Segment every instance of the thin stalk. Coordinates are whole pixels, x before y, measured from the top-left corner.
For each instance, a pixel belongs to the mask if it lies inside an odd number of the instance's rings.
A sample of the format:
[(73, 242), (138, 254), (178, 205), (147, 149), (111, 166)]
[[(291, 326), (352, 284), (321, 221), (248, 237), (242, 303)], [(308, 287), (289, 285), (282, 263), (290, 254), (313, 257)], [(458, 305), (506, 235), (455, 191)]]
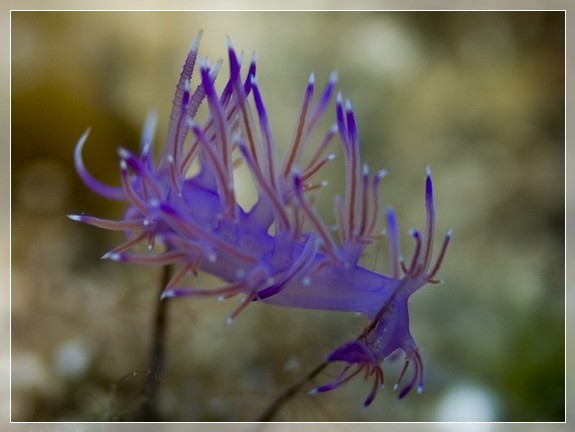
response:
[(161, 383), (164, 375), (165, 361), (166, 354), (165, 353), (167, 325), (168, 306), (170, 302), (160, 300), (160, 296), (170, 279), (171, 271), (171, 265), (163, 266), (162, 274), (160, 280), (160, 289), (157, 297), (158, 301), (156, 307), (153, 325), (153, 336), (151, 348), (150, 366), (148, 372), (148, 376), (144, 391), (144, 400), (139, 413), (139, 421), (152, 422), (161, 421), (161, 416), (158, 405), (159, 396)]
[(285, 403), (289, 401), (295, 394), (297, 394), (306, 383), (311, 380), (327, 367), (328, 361), (324, 361), (318, 365), (306, 375), (297, 382), (288, 388), (276, 398), (273, 402), (258, 419), (259, 422), (268, 422), (272, 420)]

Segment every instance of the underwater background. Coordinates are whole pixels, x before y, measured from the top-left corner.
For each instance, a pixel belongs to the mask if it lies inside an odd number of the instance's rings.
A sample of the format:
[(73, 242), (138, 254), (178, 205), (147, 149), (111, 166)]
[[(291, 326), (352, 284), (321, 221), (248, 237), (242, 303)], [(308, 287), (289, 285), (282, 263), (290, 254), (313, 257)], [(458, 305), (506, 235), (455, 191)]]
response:
[[(382, 182), (381, 204), (393, 206), (400, 222), (404, 250), (412, 250), (407, 228), (424, 226), (423, 187), (426, 164), (433, 168), (438, 233), (453, 227), (453, 239), (439, 276), (447, 282), (420, 290), (410, 301), (411, 325), (426, 365), (425, 391), (397, 402), (392, 383), (402, 363), (386, 365), (387, 386), (364, 413), (359, 410), (370, 384), (357, 380), (335, 392), (319, 395), (297, 394), (280, 413), (278, 421), (564, 421), (565, 412), (565, 27), (562, 12), (12, 12), (11, 104), (12, 282), (11, 291), (12, 421), (118, 421), (128, 418), (139, 402), (145, 382), (153, 313), (162, 271), (100, 260), (102, 255), (119, 242), (120, 235), (73, 223), (65, 214), (82, 212), (112, 219), (121, 217), (124, 208), (89, 191), (75, 173), (72, 160), (74, 144), (88, 126), (93, 131), (83, 153), (89, 170), (108, 184), (119, 184), (117, 147), (137, 148), (144, 120), (150, 109), (159, 113), (155, 147), (163, 145), (171, 102), (182, 63), (196, 31), (204, 29), (199, 55), (224, 60), (223, 75), (227, 74), (226, 35), (247, 59), (257, 51), (258, 77), (279, 149), (288, 145), (310, 71), (323, 84), (334, 69), (340, 74), (337, 87), (354, 105), (363, 156), (373, 170), (384, 167), (390, 173)], [(366, 322), (359, 316), (252, 305), (228, 328), (224, 323), (234, 304), (206, 299), (181, 299), (170, 306), (166, 375), (160, 400), (165, 421), (254, 421), (278, 392), (304, 375), (341, 342), (356, 334)], [(317, 198), (319, 212), (333, 223), (333, 197), (345, 187), (337, 159), (324, 178), (331, 183)], [(364, 258), (371, 268), (386, 267), (386, 251), (383, 246)], [(317, 384), (336, 374), (337, 367), (324, 373)], [(329, 148), (342, 155), (335, 142)]]

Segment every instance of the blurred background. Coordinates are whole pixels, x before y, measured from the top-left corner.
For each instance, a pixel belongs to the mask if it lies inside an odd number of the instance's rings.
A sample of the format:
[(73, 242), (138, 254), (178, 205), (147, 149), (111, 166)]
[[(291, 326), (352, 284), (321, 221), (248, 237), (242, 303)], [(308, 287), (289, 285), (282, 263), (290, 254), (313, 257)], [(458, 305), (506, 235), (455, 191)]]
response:
[[(160, 282), (160, 270), (99, 260), (102, 255), (121, 241), (120, 235), (71, 222), (65, 214), (84, 212), (106, 218), (121, 218), (124, 207), (93, 194), (75, 174), (72, 159), (74, 144), (88, 126), (92, 131), (83, 153), (89, 170), (105, 183), (119, 184), (116, 148), (137, 149), (143, 120), (151, 109), (160, 114), (156, 142), (158, 148), (165, 138), (172, 96), (189, 46), (197, 30), (204, 29), (200, 53), (214, 61), (224, 59), (220, 82), (227, 76), (226, 35), (247, 58), (257, 51), (259, 81), (279, 147), (289, 143), (310, 71), (321, 85), (335, 68), (339, 74), (338, 88), (352, 102), (357, 118), (363, 155), (373, 169), (386, 168), (390, 173), (383, 182), (382, 205), (393, 205), (402, 229), (404, 251), (411, 251), (407, 228), (424, 226), (423, 190), (426, 164), (433, 168), (439, 236), (452, 226), (454, 236), (440, 275), (447, 283), (424, 288), (410, 299), (412, 330), (426, 363), (426, 389), (422, 395), (410, 394), (398, 404), (392, 388), (401, 364), (384, 364), (387, 386), (368, 410), (359, 411), (371, 385), (358, 378), (333, 393), (312, 396), (297, 394), (278, 415), (278, 421), (563, 421), (565, 413), (564, 74), (564, 12), (291, 12), (12, 12), (12, 421), (116, 421), (133, 419), (141, 400), (147, 373), (152, 318)], [(235, 300), (183, 299), (170, 305), (167, 370), (161, 393), (161, 412), (165, 421), (254, 421), (274, 397), (320, 362), (338, 344), (359, 334), (364, 318), (325, 312), (291, 310), (253, 304), (228, 328), (224, 320), (236, 305)], [(323, 217), (331, 222), (333, 195), (342, 192), (341, 166), (336, 163), (324, 174), (330, 185), (317, 198)], [(367, 267), (386, 270), (385, 248), (381, 246), (364, 259)], [(320, 375), (306, 390), (332, 379), (338, 366)], [(332, 109), (327, 126), (336, 118)], [(341, 155), (337, 142), (331, 148)]]

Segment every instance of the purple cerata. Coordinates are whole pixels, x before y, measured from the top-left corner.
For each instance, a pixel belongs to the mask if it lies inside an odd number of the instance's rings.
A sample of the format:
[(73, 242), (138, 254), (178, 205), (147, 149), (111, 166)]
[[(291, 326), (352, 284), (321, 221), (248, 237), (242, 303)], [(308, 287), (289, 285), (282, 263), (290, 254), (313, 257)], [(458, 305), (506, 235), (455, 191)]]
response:
[[(324, 132), (318, 130), (334, 95), (337, 76), (333, 72), (323, 90), (317, 97), (313, 73), (304, 94), (292, 139), (286, 154), (279, 158), (262, 95), (257, 83), (255, 58), (250, 62), (245, 73), (241, 72), (241, 60), (228, 42), (229, 78), (220, 94), (213, 85), (221, 65), (197, 60), (201, 32), (193, 42), (177, 84), (166, 142), (157, 161), (152, 158), (152, 138), (155, 122), (152, 115), (145, 123), (139, 155), (122, 148), (118, 150), (121, 187), (102, 184), (86, 170), (81, 154), (89, 131), (79, 139), (74, 153), (75, 166), (81, 178), (91, 190), (107, 198), (127, 201), (129, 207), (119, 222), (85, 215), (69, 215), (71, 219), (125, 234), (126, 241), (104, 255), (108, 259), (145, 265), (173, 265), (177, 268), (162, 295), (162, 299), (207, 296), (225, 299), (242, 294), (242, 301), (228, 318), (228, 324), (252, 301), (285, 307), (363, 313), (371, 320), (360, 336), (337, 347), (327, 358), (327, 362), (344, 362), (342, 370), (331, 383), (315, 388), (314, 393), (333, 390), (359, 374), (373, 379), (373, 388), (364, 403), (365, 408), (373, 401), (384, 378), (381, 363), (398, 351), (404, 352), (405, 363), (395, 386), (397, 390), (409, 369), (411, 377), (399, 392), (400, 399), (414, 388), (423, 389), (423, 361), (409, 328), (408, 297), (425, 284), (439, 282), (436, 277), (451, 237), (451, 229), (445, 236), (436, 258), (432, 259), (435, 217), (431, 172), (428, 166), (425, 184), (426, 227), (423, 231), (411, 230), (415, 245), (410, 260), (402, 260), (396, 216), (389, 207), (384, 214), (390, 259), (390, 272), (384, 275), (363, 267), (359, 261), (366, 247), (382, 239), (381, 231), (376, 229), (380, 220), (379, 184), (386, 172), (382, 170), (372, 174), (366, 163), (362, 164), (355, 117), (350, 103), (338, 93), (335, 97), (335, 124)], [(335, 154), (325, 154), (328, 146), (336, 136), (342, 142), (345, 161), (345, 194), (335, 197), (336, 230), (327, 226), (314, 206), (313, 195), (326, 184), (316, 180), (318, 172), (335, 158)], [(237, 201), (234, 176), (235, 168), (243, 163), (248, 168), (258, 193), (257, 202), (250, 208), (243, 208)], [(215, 275), (224, 282), (218, 289), (193, 286), (193, 275), (200, 271)], [(207, 104), (208, 116), (201, 124), (196, 121), (196, 114), (202, 102)], [(201, 83), (192, 91), (190, 81), (197, 61)]]

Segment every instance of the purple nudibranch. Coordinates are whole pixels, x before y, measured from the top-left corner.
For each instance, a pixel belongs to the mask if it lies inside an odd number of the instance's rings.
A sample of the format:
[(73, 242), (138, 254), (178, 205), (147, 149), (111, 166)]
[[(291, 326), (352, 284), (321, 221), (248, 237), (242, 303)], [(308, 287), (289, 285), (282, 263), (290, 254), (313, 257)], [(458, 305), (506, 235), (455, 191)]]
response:
[[(252, 300), (284, 307), (364, 313), (371, 322), (359, 337), (336, 348), (328, 357), (329, 362), (345, 362), (344, 367), (332, 382), (316, 388), (315, 393), (336, 389), (358, 373), (373, 380), (373, 387), (363, 406), (371, 404), (384, 380), (381, 363), (397, 351), (404, 351), (405, 363), (396, 384), (396, 389), (412, 364), (411, 379), (398, 393), (400, 398), (416, 387), (421, 392), (423, 385), (423, 362), (409, 328), (408, 297), (427, 283), (438, 283), (436, 277), (451, 237), (451, 229), (447, 232), (436, 258), (432, 259), (435, 224), (432, 173), (428, 167), (425, 185), (426, 226), (424, 231), (411, 230), (415, 245), (410, 261), (404, 261), (400, 250), (398, 226), (394, 212), (389, 207), (385, 214), (390, 263), (389, 274), (383, 275), (362, 266), (359, 261), (366, 247), (382, 238), (377, 228), (380, 218), (379, 185), (386, 171), (372, 173), (366, 164), (362, 166), (356, 120), (350, 103), (337, 94), (334, 125), (323, 133), (317, 130), (334, 96), (337, 75), (332, 73), (321, 94), (315, 98), (316, 84), (312, 73), (304, 94), (291, 143), (283, 158), (278, 157), (268, 115), (256, 77), (255, 57), (242, 78), (241, 59), (228, 42), (229, 78), (220, 94), (214, 85), (220, 66), (197, 58), (201, 33), (194, 39), (177, 84), (166, 143), (157, 162), (153, 161), (152, 144), (155, 117), (151, 116), (145, 123), (139, 155), (124, 149), (118, 150), (121, 186), (115, 187), (101, 183), (88, 172), (83, 163), (82, 152), (89, 130), (78, 141), (74, 155), (75, 165), (82, 180), (95, 192), (108, 198), (127, 201), (129, 207), (120, 221), (71, 214), (71, 219), (106, 229), (125, 232), (126, 240), (102, 257), (145, 265), (175, 265), (176, 269), (161, 298), (210, 296), (225, 299), (241, 294), (243, 299), (227, 320), (229, 324)], [(310, 194), (326, 185), (316, 175), (336, 156), (325, 151), (337, 134), (343, 144), (346, 183), (344, 196), (336, 196), (334, 208), (338, 235), (336, 239), (315, 208)], [(235, 167), (246, 163), (258, 193), (257, 201), (250, 209), (243, 208), (237, 203), (234, 179)], [(193, 277), (199, 270), (215, 275), (224, 282), (220, 288), (203, 288), (192, 285)], [(207, 104), (209, 115), (201, 124), (195, 118), (201, 103)], [(200, 82), (192, 91), (190, 81), (197, 62), (199, 66)], [(192, 164), (200, 167), (192, 172)]]

